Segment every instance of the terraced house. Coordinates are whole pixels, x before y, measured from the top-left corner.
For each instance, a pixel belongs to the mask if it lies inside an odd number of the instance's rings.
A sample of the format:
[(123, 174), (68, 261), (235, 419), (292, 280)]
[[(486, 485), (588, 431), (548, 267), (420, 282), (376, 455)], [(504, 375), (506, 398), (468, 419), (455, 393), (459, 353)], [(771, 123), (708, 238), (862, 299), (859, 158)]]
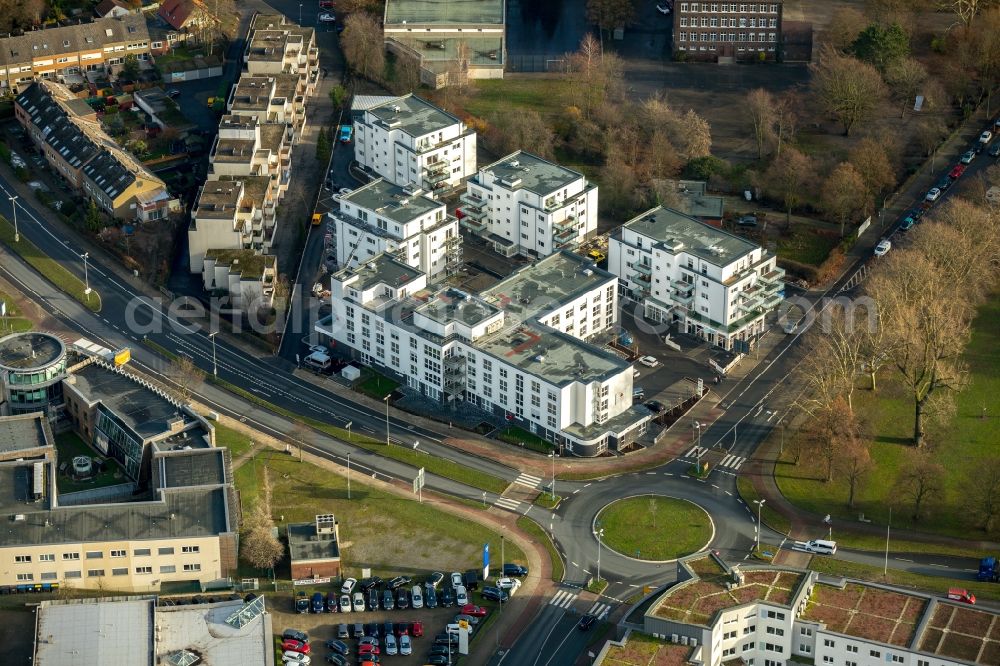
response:
[(145, 19), (140, 13), (130, 15), (98, 19), (92, 22), (32, 31), (19, 36), (10, 36), (0, 39), (0, 92), (17, 94), (34, 80), (50, 80), (62, 82), (69, 75), (78, 75), (101, 70), (107, 71), (123, 64), (126, 55), (135, 55), (142, 61), (150, 58), (150, 41)]
[(164, 182), (151, 172), (103, 131), (91, 107), (71, 93), (65, 86), (54, 82), (40, 81), (31, 85), (15, 98), (15, 116), (52, 167), (69, 185), (97, 203), (99, 207), (118, 220), (146, 222), (165, 218), (171, 212), (179, 210), (181, 204), (169, 192)]

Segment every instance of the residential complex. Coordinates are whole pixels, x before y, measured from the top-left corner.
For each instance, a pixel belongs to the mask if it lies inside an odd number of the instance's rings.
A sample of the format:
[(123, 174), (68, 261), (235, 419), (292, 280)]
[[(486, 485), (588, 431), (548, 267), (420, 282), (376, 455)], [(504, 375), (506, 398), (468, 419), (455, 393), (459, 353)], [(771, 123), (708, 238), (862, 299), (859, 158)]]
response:
[[(238, 521), (228, 449), (215, 447), (213, 426), (159, 388), (123, 370), (121, 356), (81, 339), (68, 347), (52, 335), (29, 332), (0, 339), (5, 394), (37, 390), (32, 398), (36, 411), (27, 413), (24, 399), (10, 398), (3, 411), (16, 414), (0, 418), (0, 502), (11, 521), (0, 539), (0, 585), (13, 590), (36, 590), (62, 586), (129, 591), (159, 590), (176, 582), (203, 587), (235, 571)], [(54, 435), (72, 431), (89, 453), (82, 455), (79, 445), (64, 450)], [(106, 478), (104, 483), (80, 485), (81, 479)], [(15, 379), (10, 368), (21, 369)], [(63, 450), (73, 452), (60, 459)]]
[(363, 116), (355, 125), (355, 158), (361, 166), (390, 182), (400, 186), (413, 185), (432, 193), (437, 190), (454, 188), (476, 171), (476, 134), (456, 117), (411, 94), (365, 108)]
[(38, 80), (15, 98), (15, 116), (53, 169), (71, 188), (84, 194), (117, 220), (146, 222), (164, 218), (171, 212), (180, 210), (180, 203), (167, 191), (166, 184), (104, 132), (92, 108), (59, 83)]
[(425, 273), (432, 282), (453, 272), (462, 265), (462, 239), (456, 218), (447, 214), (445, 204), (427, 196), (418, 188), (411, 186), (399, 187), (380, 178), (340, 197), (340, 211), (329, 213), (335, 229), (338, 266), (354, 267), (384, 252), (392, 254), (404, 263)]
[(674, 51), (691, 60), (708, 60), (721, 62), (773, 60), (778, 57), (782, 31), (782, 2), (674, 2)]
[(807, 570), (763, 565), (727, 565), (710, 555), (694, 555), (678, 562), (678, 582), (653, 601), (643, 618), (644, 632), (690, 648), (686, 662), (714, 666), (737, 662), (755, 666), (774, 666), (799, 662), (845, 666), (964, 666), (970, 664), (995, 664), (1000, 656), (1000, 634), (988, 628), (1000, 625), (1000, 614), (906, 589), (827, 576)]
[(623, 297), (641, 306), (644, 317), (652, 321), (675, 325), (679, 331), (699, 337), (726, 349), (737, 349), (736, 340), (752, 345), (757, 337), (766, 330), (765, 315), (778, 307), (783, 294), (784, 270), (776, 267), (776, 257), (754, 243), (671, 209), (657, 207), (638, 216), (613, 232), (609, 240), (608, 269), (620, 278), (619, 289)]
[(263, 595), (243, 604), (238, 598), (193, 606), (166, 605), (154, 596), (130, 596), (80, 599), (65, 601), (43, 601), (38, 605), (32, 664), (39, 666), (91, 666), (95, 664), (117, 664), (133, 666), (191, 666), (195, 664), (210, 664), (214, 666), (275, 666), (272, 615), (267, 612)]
[(384, 253), (354, 268), (344, 268), (331, 278), (331, 315), (318, 323), (315, 330), (363, 362), (402, 379), (412, 389), (439, 402), (464, 401), (525, 428), (574, 455), (591, 456), (626, 447), (645, 431), (651, 412), (632, 403), (632, 365), (586, 340), (613, 330), (617, 321), (617, 278), (578, 255), (560, 251), (526, 267), (477, 296), (445, 285), (430, 283), (426, 274)]
[(549, 162), (529, 153), (518, 151), (480, 169), (475, 177), (467, 181), (467, 192), (461, 196), (462, 226), (492, 242), (497, 252), (505, 256), (520, 254), (527, 257), (544, 257), (560, 250), (573, 248), (597, 229), (598, 187), (588, 182), (583, 174)]
[(98, 19), (92, 22), (57, 27), (27, 32), (22, 35), (0, 38), (0, 92), (16, 94), (34, 80), (50, 80), (65, 82), (67, 77), (95, 71), (107, 72), (114, 67), (122, 65), (127, 55), (134, 55), (143, 61), (150, 57), (150, 40), (145, 18), (140, 14), (130, 14), (125, 16)]

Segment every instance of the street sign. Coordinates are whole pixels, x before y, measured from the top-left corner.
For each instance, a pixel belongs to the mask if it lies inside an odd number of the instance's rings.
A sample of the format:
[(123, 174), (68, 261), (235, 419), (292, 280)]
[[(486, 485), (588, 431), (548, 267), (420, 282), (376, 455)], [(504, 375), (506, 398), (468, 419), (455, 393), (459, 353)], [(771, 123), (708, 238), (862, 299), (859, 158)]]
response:
[(295, 579), (292, 581), (294, 586), (304, 585), (325, 584), (329, 584), (332, 578), (328, 577), (323, 577), (321, 578)]
[(425, 484), (425, 468), (420, 468), (416, 476), (413, 481), (413, 492), (418, 495), (419, 501), (422, 502), (422, 489)]

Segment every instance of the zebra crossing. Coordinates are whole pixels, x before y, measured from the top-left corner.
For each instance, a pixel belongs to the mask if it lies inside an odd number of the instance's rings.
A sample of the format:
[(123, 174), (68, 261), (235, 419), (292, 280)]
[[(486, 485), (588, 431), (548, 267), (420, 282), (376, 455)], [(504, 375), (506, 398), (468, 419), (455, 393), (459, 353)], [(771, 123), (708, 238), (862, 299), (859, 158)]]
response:
[(533, 476), (522, 472), (514, 481), (514, 483), (526, 486), (532, 488), (538, 488), (542, 481), (542, 477)]
[(499, 497), (493, 505), (515, 512), (519, 511), (519, 508), (522, 503), (519, 501), (512, 499), (503, 497)]
[(587, 611), (587, 614), (595, 616), (599, 621), (604, 619), (611, 611), (611, 606), (612, 605), (600, 602), (595, 602), (593, 606)]
[[(733, 454), (727, 454), (716, 466), (738, 470), (746, 461), (746, 457)], [(694, 446), (684, 454), (684, 458), (696, 459), (704, 456), (708, 454), (709, 450), (704, 447)]]
[(574, 591), (563, 590), (559, 590), (550, 601), (549, 604), (563, 609), (568, 609), (577, 598), (579, 593)]

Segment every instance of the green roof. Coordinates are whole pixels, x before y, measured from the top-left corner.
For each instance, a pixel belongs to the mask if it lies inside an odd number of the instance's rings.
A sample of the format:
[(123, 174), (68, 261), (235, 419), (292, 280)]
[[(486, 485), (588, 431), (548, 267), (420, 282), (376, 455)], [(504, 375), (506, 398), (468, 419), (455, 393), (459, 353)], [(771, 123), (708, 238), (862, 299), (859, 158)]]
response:
[(219, 265), (230, 265), (230, 272), (239, 272), (244, 279), (259, 279), (263, 277), (265, 270), (269, 268), (273, 269), (275, 264), (275, 257), (271, 255), (260, 255), (251, 250), (239, 249), (210, 249), (206, 251), (205, 259), (215, 259)]

